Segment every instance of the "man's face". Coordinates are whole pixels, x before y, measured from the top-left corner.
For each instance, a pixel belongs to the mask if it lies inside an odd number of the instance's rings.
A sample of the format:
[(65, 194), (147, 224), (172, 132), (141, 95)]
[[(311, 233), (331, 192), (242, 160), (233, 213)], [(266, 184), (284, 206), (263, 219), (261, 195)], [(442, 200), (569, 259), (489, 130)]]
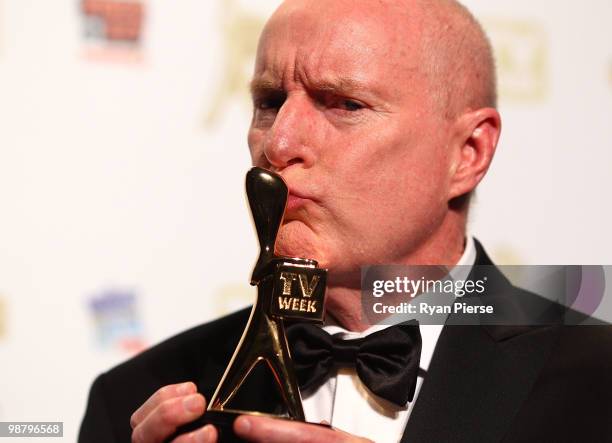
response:
[(446, 146), (449, 141), (449, 124), (429, 99), (431, 88), (421, 70), (422, 61), (418, 48), (418, 18), (405, 16), (399, 8), (381, 7), (378, 2), (350, 0), (329, 2), (296, 0), (286, 2), (269, 21), (260, 41), (252, 87), (255, 108), (249, 135), (249, 146), (254, 165), (275, 170), (283, 176), (290, 189), (290, 199), (277, 244), (277, 251), (282, 254), (317, 259), (321, 266), (330, 268), (330, 280), (351, 282), (362, 264), (409, 261), (412, 252), (426, 241), (442, 222), (448, 207), (449, 163)]

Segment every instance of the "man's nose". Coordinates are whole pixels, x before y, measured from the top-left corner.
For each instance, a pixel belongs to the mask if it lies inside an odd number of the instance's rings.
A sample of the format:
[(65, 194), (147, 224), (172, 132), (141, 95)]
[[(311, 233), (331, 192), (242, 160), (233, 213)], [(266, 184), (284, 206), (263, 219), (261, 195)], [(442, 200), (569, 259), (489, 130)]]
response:
[(264, 144), (264, 154), (270, 165), (279, 170), (283, 169), (292, 164), (301, 164), (306, 168), (311, 167), (315, 159), (315, 153), (313, 149), (313, 143), (316, 137), (315, 112), (306, 94), (287, 98), (279, 110), (273, 123), (266, 136)]

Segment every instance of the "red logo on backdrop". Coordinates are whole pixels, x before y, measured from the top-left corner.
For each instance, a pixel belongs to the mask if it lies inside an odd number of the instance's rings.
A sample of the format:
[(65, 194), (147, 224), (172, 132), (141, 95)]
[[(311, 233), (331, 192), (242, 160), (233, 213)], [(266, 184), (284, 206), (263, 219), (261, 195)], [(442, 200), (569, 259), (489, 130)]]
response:
[(144, 0), (81, 0), (81, 12), (83, 17), (84, 33), (86, 40), (86, 57), (104, 61), (135, 62), (141, 61), (142, 56), (141, 51), (146, 12), (146, 4)]

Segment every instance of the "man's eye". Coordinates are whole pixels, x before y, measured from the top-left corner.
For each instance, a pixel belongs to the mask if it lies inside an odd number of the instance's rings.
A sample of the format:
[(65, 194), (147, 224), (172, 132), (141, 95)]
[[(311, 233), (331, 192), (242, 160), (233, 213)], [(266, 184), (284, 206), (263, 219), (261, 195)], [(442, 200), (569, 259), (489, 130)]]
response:
[(360, 101), (355, 99), (344, 97), (340, 95), (332, 93), (325, 93), (318, 97), (317, 96), (317, 101), (323, 106), (338, 113), (344, 114), (351, 113), (355, 113), (363, 109), (367, 108), (367, 105)]
[(342, 100), (341, 99), (340, 106), (341, 108), (347, 111), (351, 111), (352, 112), (357, 111), (364, 108), (364, 105), (354, 100), (346, 99)]
[(269, 97), (259, 98), (255, 100), (255, 107), (260, 110), (277, 110), (281, 108), (285, 100), (285, 96), (277, 96), (273, 97)]

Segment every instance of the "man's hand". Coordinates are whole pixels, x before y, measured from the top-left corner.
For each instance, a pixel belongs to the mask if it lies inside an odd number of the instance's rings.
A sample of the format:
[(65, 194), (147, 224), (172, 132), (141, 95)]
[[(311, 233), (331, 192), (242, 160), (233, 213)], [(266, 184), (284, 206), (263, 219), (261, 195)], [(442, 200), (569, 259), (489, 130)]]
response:
[[(185, 383), (164, 386), (157, 391), (138, 409), (132, 415), (130, 421), (132, 429), (132, 443), (161, 443), (176, 431), (177, 427), (190, 422), (202, 415), (205, 411), (206, 401), (204, 397), (198, 393), (194, 383), (189, 382)], [(213, 442), (217, 440), (217, 431), (212, 425), (207, 425), (202, 428), (187, 434), (182, 435), (173, 440), (173, 443), (196, 443)]]
[(234, 430), (237, 435), (251, 442), (276, 443), (371, 443), (370, 440), (352, 435), (344, 432), (310, 424), (286, 420), (275, 419), (266, 417), (246, 416), (240, 416), (234, 423)]
[[(161, 443), (176, 431), (177, 427), (195, 420), (205, 412), (206, 400), (201, 394), (197, 393), (197, 389), (194, 383), (188, 382), (164, 386), (157, 391), (137, 410), (133, 414), (130, 420), (132, 430), (132, 443)], [(340, 443), (366, 443), (371, 441), (340, 431), (304, 423), (265, 417), (241, 416), (234, 422), (234, 430), (237, 435), (250, 442), (281, 443), (315, 443), (319, 442)], [(180, 436), (173, 440), (173, 443), (198, 443), (217, 442), (218, 438), (217, 430), (211, 425), (207, 425), (200, 429)]]

